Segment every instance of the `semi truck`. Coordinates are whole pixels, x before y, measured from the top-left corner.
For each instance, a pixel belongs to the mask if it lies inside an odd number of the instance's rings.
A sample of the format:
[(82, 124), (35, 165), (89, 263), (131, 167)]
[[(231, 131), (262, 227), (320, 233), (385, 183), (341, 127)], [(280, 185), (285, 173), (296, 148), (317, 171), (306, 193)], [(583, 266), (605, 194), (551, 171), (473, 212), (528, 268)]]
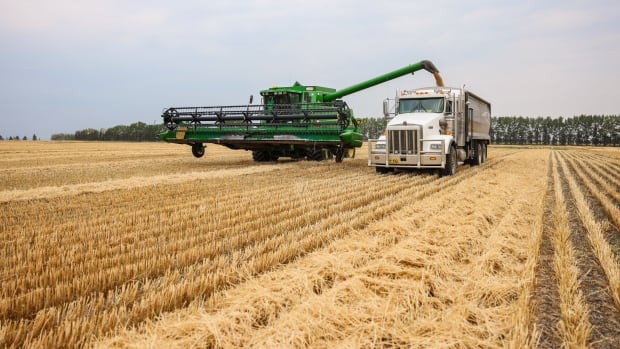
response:
[(274, 161), (281, 157), (289, 157), (295, 159), (322, 160), (335, 157), (336, 162), (342, 161), (343, 157), (353, 157), (356, 149), (362, 145), (363, 139), (352, 111), (341, 98), (356, 92), (419, 70), (425, 70), (433, 74), (438, 82), (442, 80), (438, 71), (431, 61), (423, 60), (340, 90), (332, 88), (313, 85), (303, 85), (297, 82), (288, 87), (274, 87), (261, 91), (262, 103), (253, 105), (251, 96), (249, 105), (193, 107), (173, 107), (164, 109), (162, 116), (166, 129), (158, 136), (166, 142), (191, 145), (193, 156), (200, 157), (204, 156), (206, 143), (220, 144), (232, 149), (242, 149), (251, 151), (254, 161)]
[(450, 176), (455, 174), (459, 165), (467, 163), (473, 166), (483, 164), (487, 158), (487, 149), (490, 142), (491, 106), (489, 102), (463, 87), (446, 87), (438, 83), (437, 86), (398, 91), (394, 100), (386, 99), (383, 103), (383, 112), (388, 121), (383, 137), (368, 140), (368, 165), (374, 167), (377, 173), (384, 174), (399, 169), (437, 169), (442, 176)]

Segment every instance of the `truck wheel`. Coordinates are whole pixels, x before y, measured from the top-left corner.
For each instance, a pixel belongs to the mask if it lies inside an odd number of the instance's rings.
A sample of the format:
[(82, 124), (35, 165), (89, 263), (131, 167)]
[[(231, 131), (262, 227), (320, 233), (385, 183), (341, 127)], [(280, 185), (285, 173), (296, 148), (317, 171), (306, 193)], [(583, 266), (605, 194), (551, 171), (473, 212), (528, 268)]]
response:
[(487, 158), (487, 144), (482, 144), (482, 161), (483, 163), (486, 162)]
[(471, 166), (474, 166), (479, 165), (483, 162), (482, 157), (482, 147), (480, 143), (476, 142), (475, 142), (473, 147), (474, 149), (473, 159), (469, 160), (472, 162), (470, 162)]
[(388, 172), (389, 169), (385, 167), (380, 166), (376, 166), (375, 169), (376, 169), (376, 173), (383, 174), (389, 173)]
[(203, 144), (197, 143), (192, 145), (192, 154), (197, 158), (198, 158), (202, 157), (205, 153), (205, 147)]
[(452, 146), (451, 145), (449, 154), (447, 154), (446, 159), (446, 163), (444, 169), (441, 170), (441, 175), (444, 176), (451, 176), (456, 174), (457, 166), (457, 164), (456, 149)]

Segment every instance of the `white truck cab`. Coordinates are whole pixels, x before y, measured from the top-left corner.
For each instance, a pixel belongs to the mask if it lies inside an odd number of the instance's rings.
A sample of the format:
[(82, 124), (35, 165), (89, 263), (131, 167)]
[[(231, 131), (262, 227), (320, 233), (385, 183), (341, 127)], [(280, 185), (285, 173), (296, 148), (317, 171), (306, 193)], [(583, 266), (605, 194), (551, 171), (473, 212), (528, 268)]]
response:
[(384, 100), (384, 115), (388, 120), (385, 135), (378, 139), (369, 140), (368, 164), (375, 167), (378, 173), (385, 173), (398, 168), (404, 169), (437, 168), (444, 175), (454, 175), (458, 165), (467, 162), (477, 166), (486, 160), (486, 150), (490, 140), (490, 122), (491, 114), (490, 103), (463, 88), (445, 87), (441, 86), (398, 91), (394, 102), (394, 113), (390, 113), (390, 100)]

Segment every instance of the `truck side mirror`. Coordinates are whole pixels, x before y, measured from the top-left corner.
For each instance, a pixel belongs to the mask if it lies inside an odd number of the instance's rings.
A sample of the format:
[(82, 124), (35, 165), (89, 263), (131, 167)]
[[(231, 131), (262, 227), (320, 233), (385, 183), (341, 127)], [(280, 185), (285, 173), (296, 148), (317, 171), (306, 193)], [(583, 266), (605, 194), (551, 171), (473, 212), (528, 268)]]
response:
[(383, 112), (385, 118), (389, 117), (389, 100), (387, 99), (386, 98), (383, 102)]

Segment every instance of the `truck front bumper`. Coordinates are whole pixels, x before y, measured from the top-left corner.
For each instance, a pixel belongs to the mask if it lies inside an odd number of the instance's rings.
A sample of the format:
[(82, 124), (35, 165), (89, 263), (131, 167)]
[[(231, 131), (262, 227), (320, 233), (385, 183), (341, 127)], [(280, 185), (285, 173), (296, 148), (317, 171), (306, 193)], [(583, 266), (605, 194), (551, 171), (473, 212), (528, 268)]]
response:
[[(422, 151), (412, 154), (407, 154), (389, 153), (384, 144), (379, 143), (377, 139), (368, 139), (368, 166), (377, 166), (389, 168), (445, 168), (446, 156), (442, 151)], [(421, 140), (418, 149), (424, 149), (424, 143), (429, 141)], [(441, 149), (445, 149), (443, 140), (442, 140)], [(437, 142), (435, 139), (431, 142)]]

